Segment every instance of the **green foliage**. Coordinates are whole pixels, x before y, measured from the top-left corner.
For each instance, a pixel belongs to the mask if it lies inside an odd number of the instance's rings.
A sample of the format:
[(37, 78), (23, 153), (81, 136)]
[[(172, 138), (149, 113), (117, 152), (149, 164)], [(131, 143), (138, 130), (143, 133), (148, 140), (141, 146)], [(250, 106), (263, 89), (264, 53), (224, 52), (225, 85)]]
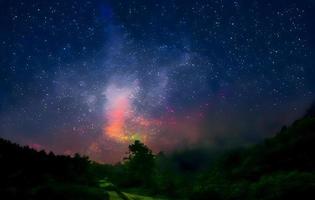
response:
[(314, 199), (315, 179), (315, 175), (311, 173), (306, 173), (293, 171), (291, 172), (282, 172), (262, 177), (258, 182), (253, 183), (250, 187), (250, 192), (249, 192), (251, 199), (277, 200), (286, 199), (284, 200), (293, 199)]
[(47, 199), (48, 200), (85, 200), (89, 199), (92, 200), (108, 200), (109, 198), (108, 194), (103, 190), (100, 188), (81, 185), (70, 184), (66, 184), (58, 182), (58, 183), (44, 185), (33, 189), (31, 195), (30, 195), (32, 199), (37, 200)]

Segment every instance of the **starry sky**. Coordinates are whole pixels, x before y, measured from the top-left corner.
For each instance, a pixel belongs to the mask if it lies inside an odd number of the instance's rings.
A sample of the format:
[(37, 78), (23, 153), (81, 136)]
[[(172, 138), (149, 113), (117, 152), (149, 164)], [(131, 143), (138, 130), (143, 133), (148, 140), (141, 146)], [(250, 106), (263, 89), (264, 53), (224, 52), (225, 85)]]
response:
[(0, 136), (23, 145), (67, 155), (77, 152), (88, 155), (91, 159), (102, 162), (116, 162), (120, 160), (133, 140), (138, 139), (149, 145), (155, 152), (162, 151), (168, 152), (191, 147), (227, 147), (250, 144), (272, 135), (283, 126), (300, 117), (315, 98), (315, 1), (309, 0), (129, 0), (0, 0)]

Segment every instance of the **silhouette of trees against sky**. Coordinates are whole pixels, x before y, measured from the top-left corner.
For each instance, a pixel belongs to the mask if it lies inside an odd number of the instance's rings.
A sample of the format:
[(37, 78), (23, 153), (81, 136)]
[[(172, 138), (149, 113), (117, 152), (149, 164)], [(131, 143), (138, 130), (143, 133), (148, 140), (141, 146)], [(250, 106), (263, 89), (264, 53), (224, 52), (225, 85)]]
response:
[(144, 144), (138, 140), (137, 140), (132, 144), (130, 144), (128, 148), (129, 150), (128, 157), (125, 158), (125, 163), (128, 173), (128, 177), (131, 185), (132, 184), (144, 186), (148, 186), (152, 184), (154, 172), (155, 164), (155, 157), (150, 149)]
[[(296, 121), (291, 125), (282, 129), (273, 137), (253, 146), (220, 152), (218, 159), (211, 154), (200, 154), (200, 151), (192, 150), (183, 150), (173, 154), (153, 154), (149, 147), (137, 140), (128, 146), (129, 151), (123, 161), (115, 165), (102, 164), (90, 161), (87, 157), (76, 154), (72, 156), (55, 155), (44, 151), (37, 151), (28, 147), (22, 147), (0, 138), (0, 199), (44, 199), (85, 200), (104, 199), (104, 188), (99, 188), (99, 181), (105, 178), (109, 183), (113, 183), (117, 191), (136, 190), (139, 194), (164, 195), (172, 199), (209, 200), (233, 200), (237, 199), (250, 200), (314, 199), (315, 183), (315, 163), (314, 159), (315, 145), (315, 117), (311, 115), (313, 106), (304, 117)], [(206, 162), (212, 158), (214, 162)]]

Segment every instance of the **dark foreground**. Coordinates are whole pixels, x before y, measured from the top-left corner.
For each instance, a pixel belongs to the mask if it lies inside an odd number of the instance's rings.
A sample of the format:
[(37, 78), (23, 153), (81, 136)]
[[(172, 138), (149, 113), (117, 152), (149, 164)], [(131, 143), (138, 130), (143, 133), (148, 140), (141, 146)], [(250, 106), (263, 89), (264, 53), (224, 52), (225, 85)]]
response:
[(209, 150), (193, 150), (180, 152), (176, 154), (167, 156), (162, 153), (154, 155), (148, 147), (137, 141), (129, 146), (129, 153), (124, 162), (116, 165), (104, 165), (92, 162), (86, 157), (76, 155), (72, 157), (56, 155), (42, 151), (39, 152), (28, 147), (22, 147), (0, 138), (0, 198), (8, 200), (13, 199), (27, 199), (90, 200), (122, 199), (127, 200), (137, 199), (142, 200), (158, 199), (229, 200), (240, 199), (247, 200), (315, 199), (315, 113), (313, 107), (304, 117), (296, 121), (289, 127), (283, 127), (279, 133), (259, 144), (247, 148), (231, 150), (227, 152), (221, 153)]

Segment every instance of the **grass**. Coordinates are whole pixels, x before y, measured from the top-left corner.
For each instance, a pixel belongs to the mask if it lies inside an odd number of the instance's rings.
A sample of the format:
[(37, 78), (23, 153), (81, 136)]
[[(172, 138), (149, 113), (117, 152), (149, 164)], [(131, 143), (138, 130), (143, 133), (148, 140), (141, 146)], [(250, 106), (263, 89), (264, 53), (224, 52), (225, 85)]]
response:
[[(167, 199), (154, 198), (152, 197), (139, 195), (135, 194), (127, 193), (123, 192), (123, 195), (129, 200), (165, 200)], [(118, 193), (114, 191), (110, 191), (109, 193), (108, 191), (109, 196), (109, 200), (124, 200), (124, 198), (120, 197), (122, 196), (118, 194)]]
[[(122, 192), (117, 189), (118, 188), (106, 179), (103, 179), (99, 181), (99, 187), (107, 191), (109, 198), (109, 200), (165, 200), (167, 199), (158, 198), (147, 196), (135, 194), (134, 195), (133, 191), (126, 192)], [(137, 192), (136, 190), (135, 192)]]
[(164, 200), (166, 199), (155, 198), (147, 196), (137, 195), (137, 194), (123, 193), (131, 200)]
[(101, 200), (108, 199), (108, 195), (106, 191), (102, 189), (97, 187), (93, 187), (82, 185), (78, 185), (59, 183), (53, 183), (55, 184), (50, 184), (39, 186), (41, 187), (34, 188), (32, 192), (35, 197), (40, 199), (41, 197), (47, 199), (57, 199), (64, 200), (62, 199), (73, 200), (84, 200), (88, 199), (93, 200)]

